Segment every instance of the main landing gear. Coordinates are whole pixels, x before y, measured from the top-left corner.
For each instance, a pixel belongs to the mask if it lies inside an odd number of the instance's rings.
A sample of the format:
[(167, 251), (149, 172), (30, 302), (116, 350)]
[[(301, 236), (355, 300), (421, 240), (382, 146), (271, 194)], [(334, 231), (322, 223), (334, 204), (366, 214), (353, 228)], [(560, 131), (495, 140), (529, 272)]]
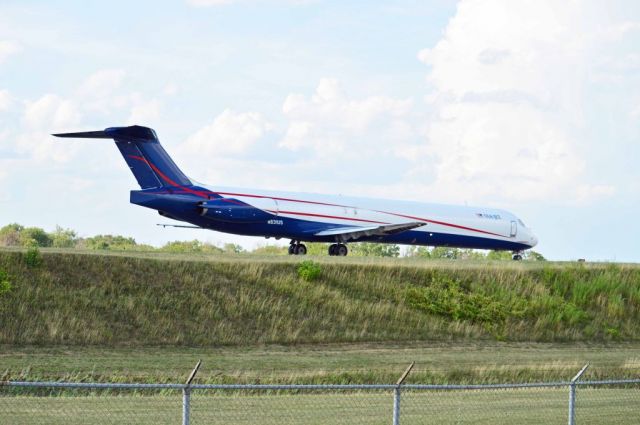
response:
[(328, 252), (330, 256), (345, 256), (348, 254), (348, 250), (346, 245), (344, 244), (331, 244), (329, 247)]
[(307, 250), (306, 246), (298, 241), (291, 240), (288, 250), (288, 254), (291, 255), (305, 255), (307, 254)]
[[(292, 240), (288, 248), (288, 255), (307, 255), (307, 249), (305, 245), (296, 240)], [(341, 243), (336, 243), (330, 245), (328, 249), (329, 256), (346, 256), (348, 253), (348, 249), (346, 245)]]

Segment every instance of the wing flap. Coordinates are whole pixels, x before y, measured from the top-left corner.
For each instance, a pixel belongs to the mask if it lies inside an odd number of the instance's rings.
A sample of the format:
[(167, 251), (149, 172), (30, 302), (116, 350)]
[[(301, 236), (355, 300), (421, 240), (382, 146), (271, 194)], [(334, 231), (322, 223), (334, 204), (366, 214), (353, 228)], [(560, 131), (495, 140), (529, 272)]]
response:
[(383, 236), (396, 234), (426, 225), (428, 223), (422, 222), (409, 222), (407, 223), (393, 224), (377, 226), (357, 227), (344, 227), (328, 229), (315, 233), (315, 236), (336, 236), (343, 242), (356, 240), (363, 237), (374, 236)]

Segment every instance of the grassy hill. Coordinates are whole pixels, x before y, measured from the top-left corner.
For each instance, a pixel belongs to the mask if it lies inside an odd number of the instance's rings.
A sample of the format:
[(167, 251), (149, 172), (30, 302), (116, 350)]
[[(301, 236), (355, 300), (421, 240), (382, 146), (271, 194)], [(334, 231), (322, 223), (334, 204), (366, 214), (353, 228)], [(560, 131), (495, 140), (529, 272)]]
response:
[(176, 346), (240, 346), (244, 345), (367, 342), (446, 341), (469, 342), (478, 341), (581, 342), (638, 341), (640, 337), (640, 267), (629, 265), (529, 264), (505, 262), (481, 262), (316, 258), (321, 270), (320, 277), (309, 282), (299, 277), (300, 258), (273, 258), (244, 255), (191, 256), (147, 253), (114, 255), (58, 250), (43, 251), (41, 265), (29, 268), (22, 251), (1, 250), (0, 267), (9, 273), (13, 289), (0, 297), (0, 344), (10, 345)]

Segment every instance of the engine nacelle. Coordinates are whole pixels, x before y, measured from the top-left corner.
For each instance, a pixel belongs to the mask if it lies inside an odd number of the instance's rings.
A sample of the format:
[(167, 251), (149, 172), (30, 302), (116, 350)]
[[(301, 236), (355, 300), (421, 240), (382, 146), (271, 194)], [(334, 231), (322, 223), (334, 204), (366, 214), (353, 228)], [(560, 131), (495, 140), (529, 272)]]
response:
[(264, 222), (274, 217), (274, 215), (237, 200), (228, 198), (217, 199), (201, 202), (198, 205), (199, 214), (203, 217), (218, 221), (242, 223), (249, 223)]

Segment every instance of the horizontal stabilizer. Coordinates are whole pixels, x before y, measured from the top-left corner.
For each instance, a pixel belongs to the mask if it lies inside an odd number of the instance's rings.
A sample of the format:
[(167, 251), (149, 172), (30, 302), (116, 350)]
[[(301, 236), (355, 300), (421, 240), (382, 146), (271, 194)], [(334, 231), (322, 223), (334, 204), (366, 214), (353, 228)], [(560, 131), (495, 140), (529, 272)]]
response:
[(77, 132), (69, 133), (62, 133), (54, 134), (52, 136), (68, 138), (111, 138), (117, 140), (128, 140), (140, 142), (149, 141), (158, 141), (157, 135), (153, 129), (146, 127), (135, 125), (134, 126), (122, 127), (110, 127), (100, 131)]
[(357, 227), (343, 227), (324, 230), (315, 234), (315, 236), (335, 236), (339, 239), (344, 242), (370, 236), (385, 236), (399, 233), (426, 225), (428, 223), (422, 222), (407, 222), (409, 223), (392, 224), (379, 226)]
[(53, 136), (67, 138), (92, 138), (109, 139), (113, 138), (104, 131), (88, 131), (86, 132), (80, 132), (64, 133), (52, 134)]

